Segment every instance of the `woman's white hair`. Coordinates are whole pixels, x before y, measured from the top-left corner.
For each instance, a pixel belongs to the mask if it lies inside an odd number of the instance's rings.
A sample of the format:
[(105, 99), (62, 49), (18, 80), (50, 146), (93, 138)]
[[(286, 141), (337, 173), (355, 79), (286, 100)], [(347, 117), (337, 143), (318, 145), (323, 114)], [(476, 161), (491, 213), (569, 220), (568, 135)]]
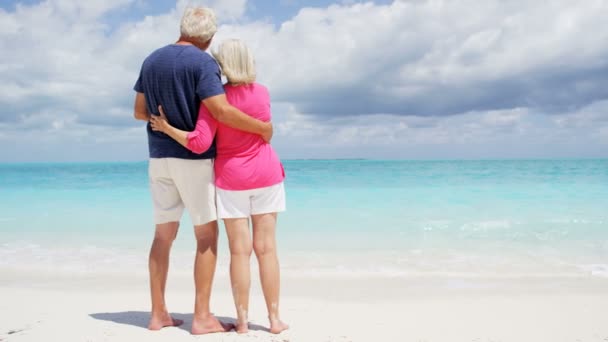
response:
[(249, 48), (240, 39), (227, 39), (229, 40), (224, 40), (213, 54), (220, 65), (229, 83), (240, 83), (249, 84), (255, 82), (256, 76), (255, 62), (252, 54)]
[(182, 36), (197, 39), (204, 43), (208, 42), (213, 36), (217, 32), (216, 17), (214, 13), (210, 8), (202, 7), (188, 7), (185, 11), (182, 17), (180, 25), (180, 32)]

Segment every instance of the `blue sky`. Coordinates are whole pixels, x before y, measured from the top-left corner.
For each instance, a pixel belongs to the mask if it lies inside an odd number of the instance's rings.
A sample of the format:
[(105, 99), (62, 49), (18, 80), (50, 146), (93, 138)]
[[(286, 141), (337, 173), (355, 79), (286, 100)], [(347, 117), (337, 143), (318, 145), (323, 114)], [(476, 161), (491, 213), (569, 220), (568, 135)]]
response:
[(102, 161), (143, 160), (148, 158), (144, 126), (132, 119), (133, 84), (145, 55), (177, 38), (180, 14), (187, 5), (202, 4), (215, 8), (221, 24), (215, 42), (234, 37), (246, 40), (256, 55), (259, 81), (270, 88), (275, 128), (273, 144), (283, 158), (404, 158), (408, 159), (579, 158), (608, 157), (608, 52), (607, 1), (595, 0), (580, 2), (550, 0), (541, 2), (489, 0), (349, 1), (274, 1), (222, 0), (200, 1), (93, 0), (1, 1), (0, 6), (0, 145), (0, 162), (45, 161)]

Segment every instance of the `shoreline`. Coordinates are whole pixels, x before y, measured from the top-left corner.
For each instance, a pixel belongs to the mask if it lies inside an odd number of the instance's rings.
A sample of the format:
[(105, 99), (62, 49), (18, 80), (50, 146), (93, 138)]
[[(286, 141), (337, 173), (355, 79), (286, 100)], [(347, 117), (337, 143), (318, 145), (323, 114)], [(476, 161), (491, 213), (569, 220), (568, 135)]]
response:
[[(150, 310), (146, 277), (94, 274), (87, 277), (64, 277), (45, 274), (27, 276), (0, 272), (0, 341), (7, 341), (168, 341), (271, 341), (275, 342), (298, 341), (304, 342), (389, 341), (551, 341), (607, 341), (608, 333), (605, 317), (608, 312), (608, 279), (598, 278), (576, 279), (541, 279), (523, 278), (510, 281), (482, 280), (471, 281), (453, 278), (413, 277), (409, 279), (328, 279), (282, 278), (281, 316), (292, 327), (282, 334), (272, 335), (263, 329), (267, 327), (265, 307), (257, 276), (252, 273), (250, 319), (253, 326), (249, 334), (239, 336), (234, 332), (193, 337), (189, 332), (194, 295), (191, 277), (169, 274), (167, 289), (167, 301), (169, 310), (187, 322), (180, 328), (166, 328), (159, 332), (150, 332), (145, 328)], [(220, 276), (215, 278), (211, 304), (213, 312), (224, 321), (231, 322), (235, 316), (227, 277)]]
[[(363, 290), (377, 292), (376, 300), (406, 299), (423, 294), (436, 296), (456, 294), (512, 295), (525, 294), (560, 294), (579, 293), (608, 294), (608, 277), (578, 275), (574, 276), (548, 275), (484, 275), (458, 274), (450, 275), (429, 273), (400, 277), (381, 276), (377, 277), (355, 276), (305, 276), (281, 275), (282, 291), (286, 295), (304, 298), (322, 298), (332, 294), (331, 299), (347, 301)], [(87, 291), (148, 291), (148, 276), (145, 270), (135, 273), (104, 273), (100, 272), (80, 273), (37, 271), (17, 271), (0, 268), (0, 288), (11, 289), (25, 289), (49, 291), (63, 291), (78, 292), (83, 289)], [(167, 287), (179, 291), (190, 291), (193, 287), (193, 276), (182, 272), (178, 273), (169, 271)], [(214, 279), (214, 291), (231, 295), (229, 275), (223, 272), (216, 272)], [(252, 294), (257, 291), (261, 294), (257, 268), (252, 266), (251, 270)], [(333, 294), (330, 289), (340, 289)]]

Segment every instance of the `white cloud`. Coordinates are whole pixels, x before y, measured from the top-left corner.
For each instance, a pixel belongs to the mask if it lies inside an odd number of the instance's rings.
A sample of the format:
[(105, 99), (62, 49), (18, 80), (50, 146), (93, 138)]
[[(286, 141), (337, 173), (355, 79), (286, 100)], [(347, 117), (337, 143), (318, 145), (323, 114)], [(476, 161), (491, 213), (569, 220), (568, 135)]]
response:
[(355, 114), (384, 113), (418, 115), (435, 115), (452, 114), (475, 110), (506, 109), (529, 106), (549, 109), (553, 107), (582, 106), (600, 98), (608, 97), (606, 76), (608, 48), (603, 42), (608, 38), (608, 30), (603, 23), (608, 10), (608, 2), (598, 1), (581, 3), (562, 0), (540, 2), (516, 1), (458, 1), (397, 1), (387, 7), (369, 3), (346, 6), (334, 5), (327, 8), (304, 8), (293, 18), (272, 32), (272, 26), (255, 23), (222, 29), (220, 36), (241, 36), (254, 46), (259, 61), (261, 78), (270, 85), (278, 100), (295, 102), (303, 112), (315, 114)]
[(560, 127), (565, 128), (570, 127), (585, 128), (589, 128), (600, 125), (608, 126), (608, 100), (604, 100), (593, 103), (579, 110), (555, 118), (554, 122)]
[[(127, 9), (133, 0), (113, 0), (77, 2), (66, 0), (49, 0), (33, 6), (18, 6), (13, 13), (2, 12), (2, 25), (11, 28), (0, 32), (0, 41), (5, 52), (1, 58), (2, 64), (0, 71), (3, 81), (0, 87), (0, 101), (8, 106), (8, 114), (19, 112), (33, 115), (41, 109), (55, 109), (60, 116), (62, 112), (77, 112), (82, 117), (102, 115), (110, 107), (121, 106), (130, 111), (133, 94), (131, 89), (143, 60), (148, 53), (161, 46), (176, 40), (179, 35), (179, 20), (183, 8), (192, 2), (179, 0), (175, 9), (164, 15), (145, 17), (141, 22), (127, 23), (112, 31), (102, 23), (104, 15), (113, 10)], [(242, 15), (246, 4), (244, 0), (206, 2), (212, 5), (218, 5), (219, 13), (235, 16)]]
[[(594, 103), (579, 110), (556, 117), (553, 121), (556, 127), (557, 133), (564, 139), (575, 140), (580, 139), (580, 135), (584, 134), (586, 139), (590, 140), (594, 145), (590, 146), (591, 150), (596, 145), (608, 145), (608, 100), (602, 100)], [(573, 131), (578, 131), (580, 134), (572, 134)]]
[(292, 105), (283, 117), (277, 120), (277, 147), (281, 153), (289, 156), (295, 146), (306, 157), (333, 157), (345, 154), (359, 157), (378, 158), (486, 158), (593, 157), (604, 156), (608, 146), (608, 108), (605, 103), (596, 103), (577, 111), (561, 115), (550, 116), (521, 108), (511, 110), (472, 112), (457, 115), (428, 117), (393, 115), (370, 115), (341, 117), (329, 120), (320, 119), (298, 113)]
[[(270, 87), (277, 126), (276, 143), (290, 155), (329, 148), (330, 153), (358, 153), (367, 146), (383, 147), (387, 151), (413, 151), (413, 146), (463, 149), (492, 144), (494, 153), (528, 141), (540, 145), (561, 139), (579, 147), (577, 140), (606, 144), (605, 100), (608, 96), (608, 27), (603, 23), (608, 14), (608, 2), (600, 0), (578, 2), (551, 0), (540, 2), (491, 0), (482, 2), (469, 0), (396, 1), (389, 5), (344, 2), (324, 8), (302, 8), (294, 18), (279, 25), (262, 20), (246, 19), (247, 0), (211, 1), (179, 0), (171, 11), (109, 28), (104, 19), (114, 11), (129, 11), (135, 4), (134, 0), (75, 1), (49, 0), (30, 6), (19, 5), (11, 13), (0, 9), (0, 69), (1, 139), (11, 139), (18, 128), (53, 137), (52, 144), (68, 144), (81, 139), (74, 129), (95, 133), (114, 131), (114, 140), (129, 140), (125, 134), (145, 134), (131, 116), (133, 96), (132, 87), (144, 57), (153, 50), (177, 39), (180, 14), (187, 5), (204, 4), (215, 8), (222, 23), (215, 41), (234, 36), (244, 39), (256, 53), (260, 81)], [(108, 140), (100, 139), (99, 144), (108, 144)]]

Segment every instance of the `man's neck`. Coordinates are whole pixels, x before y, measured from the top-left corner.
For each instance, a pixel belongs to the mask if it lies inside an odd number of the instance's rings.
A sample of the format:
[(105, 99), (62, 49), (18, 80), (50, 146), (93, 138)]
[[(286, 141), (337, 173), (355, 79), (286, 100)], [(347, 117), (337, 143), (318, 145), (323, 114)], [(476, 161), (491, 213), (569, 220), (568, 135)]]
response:
[(195, 45), (191, 42), (186, 40), (184, 40), (180, 38), (175, 44), (178, 45)]
[(191, 45), (196, 47), (204, 51), (208, 48), (208, 44), (201, 44), (198, 40), (188, 37), (182, 36), (181, 35), (175, 44), (180, 45)]
[(211, 38), (208, 42), (203, 43), (198, 39), (185, 36), (180, 36), (176, 43), (174, 44), (181, 45), (191, 45), (196, 47), (204, 51), (208, 49), (211, 42)]

